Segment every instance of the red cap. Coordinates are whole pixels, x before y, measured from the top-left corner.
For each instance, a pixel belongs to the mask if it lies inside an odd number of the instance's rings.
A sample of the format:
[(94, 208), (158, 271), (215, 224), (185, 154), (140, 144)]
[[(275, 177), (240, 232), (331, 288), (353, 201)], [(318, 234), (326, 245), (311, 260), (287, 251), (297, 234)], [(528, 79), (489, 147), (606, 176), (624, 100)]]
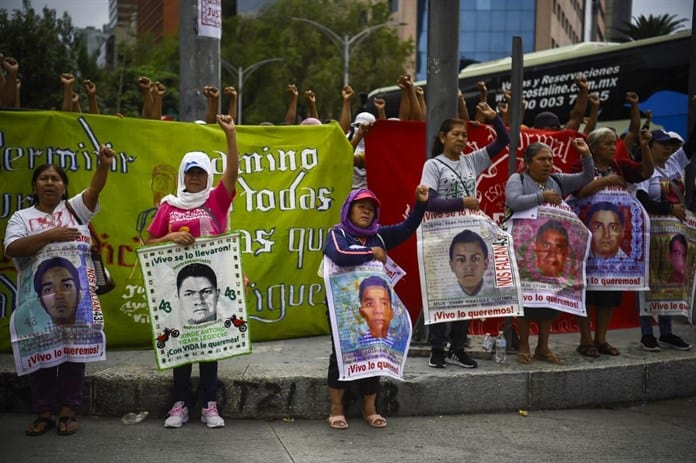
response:
[(370, 199), (374, 201), (376, 203), (377, 207), (381, 207), (380, 201), (378, 199), (372, 192), (367, 190), (364, 190), (357, 194), (353, 200), (353, 202), (363, 199)]

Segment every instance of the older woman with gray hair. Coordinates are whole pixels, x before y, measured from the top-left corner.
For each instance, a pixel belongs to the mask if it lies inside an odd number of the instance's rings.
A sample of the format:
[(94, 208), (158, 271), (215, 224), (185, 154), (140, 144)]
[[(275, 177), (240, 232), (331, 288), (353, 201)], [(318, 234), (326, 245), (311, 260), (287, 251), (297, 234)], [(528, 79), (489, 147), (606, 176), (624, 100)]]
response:
[[(643, 153), (641, 163), (626, 159), (615, 159), (617, 138), (614, 131), (605, 127), (594, 130), (588, 134), (587, 143), (594, 162), (594, 179), (574, 193), (576, 197), (583, 198), (593, 195), (610, 186), (626, 187), (627, 183), (638, 183), (650, 178), (653, 172), (653, 165), (648, 146), (650, 138), (647, 128), (642, 130), (640, 136), (640, 146)], [(619, 350), (607, 342), (606, 335), (612, 315), (613, 309), (621, 305), (622, 291), (586, 291), (587, 317), (577, 317), (580, 333), (580, 344), (576, 349), (579, 354), (589, 357), (598, 357), (602, 354), (614, 356), (620, 355)], [(623, 218), (609, 207), (602, 209), (594, 207), (586, 217), (586, 223), (593, 236), (593, 255), (597, 257), (612, 257), (619, 249), (620, 236), (615, 236), (616, 244), (610, 249), (602, 250), (601, 245), (595, 244), (602, 239), (607, 244), (609, 240), (600, 236), (611, 232), (602, 232), (601, 214), (607, 218), (617, 216), (612, 220), (620, 223), (623, 232)], [(593, 340), (591, 330), (590, 308), (594, 308), (595, 316), (595, 335)], [(595, 206), (602, 205), (597, 202)]]
[[(523, 172), (513, 174), (509, 177), (506, 187), (506, 205), (512, 212), (523, 211), (547, 203), (560, 206), (565, 194), (579, 189), (592, 180), (594, 167), (589, 148), (583, 138), (575, 138), (573, 144), (582, 157), (582, 172), (571, 174), (557, 173), (552, 175), (553, 169), (553, 153), (551, 147), (543, 143), (533, 143), (528, 146), (523, 155), (524, 167)], [(558, 316), (559, 311), (549, 308), (539, 308), (525, 307), (525, 316), (517, 318), (520, 340), (517, 361), (523, 364), (530, 364), (534, 358), (557, 364), (562, 363), (562, 359), (550, 350), (548, 343), (552, 321)], [(538, 343), (532, 358), (529, 342), (530, 323), (533, 319), (539, 326)]]

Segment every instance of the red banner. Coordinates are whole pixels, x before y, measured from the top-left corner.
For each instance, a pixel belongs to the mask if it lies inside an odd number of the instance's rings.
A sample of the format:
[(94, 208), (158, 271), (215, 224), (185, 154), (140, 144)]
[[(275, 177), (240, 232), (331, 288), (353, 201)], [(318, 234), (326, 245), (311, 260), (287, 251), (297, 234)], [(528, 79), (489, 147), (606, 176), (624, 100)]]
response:
[[(415, 188), (419, 184), (423, 165), (429, 154), (430, 140), (426, 149), (425, 133), (426, 127), (425, 122), (378, 120), (366, 135), (366, 165), (368, 186), (381, 200), (380, 222), (384, 225), (402, 221), (408, 204), (413, 204), (415, 197)], [(505, 187), (508, 176), (508, 152), (507, 148), (493, 159), (492, 166), (480, 175), (477, 187), (477, 194), (482, 210), (498, 222), (503, 216)], [(396, 286), (396, 291), (407, 308), (413, 322), (418, 318), (422, 308), (422, 301), (418, 273), (415, 233), (411, 238), (388, 254), (408, 273)], [(547, 143), (554, 151), (554, 165), (558, 172), (568, 172), (578, 157), (570, 141), (579, 133), (571, 130), (553, 131), (522, 129), (517, 156), (517, 166), (521, 166), (523, 152), (528, 145), (537, 141)], [(635, 292), (625, 292), (622, 306), (615, 312), (610, 328), (625, 328), (638, 326), (638, 315)], [(496, 136), (493, 128), (489, 125), (469, 123), (467, 152), (487, 145)], [(470, 321), (470, 332), (474, 334), (493, 333), (502, 328), (503, 319), (490, 319), (485, 321), (475, 320)], [(553, 332), (573, 332), (578, 330), (575, 317), (564, 314), (555, 321), (552, 328)]]

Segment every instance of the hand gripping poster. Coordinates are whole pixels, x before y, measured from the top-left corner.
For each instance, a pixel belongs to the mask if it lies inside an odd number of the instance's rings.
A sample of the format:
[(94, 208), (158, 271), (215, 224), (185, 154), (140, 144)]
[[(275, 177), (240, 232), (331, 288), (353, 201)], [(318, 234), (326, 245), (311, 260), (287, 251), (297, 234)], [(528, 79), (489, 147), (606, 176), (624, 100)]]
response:
[(81, 235), (76, 241), (51, 243), (43, 247), (33, 257), (18, 259), (18, 282), (17, 305), (11, 316), (10, 333), (17, 375), (24, 375), (45, 367), (50, 367), (66, 362), (92, 362), (105, 360), (105, 336), (103, 330), (104, 319), (99, 299), (95, 292), (96, 284), (93, 265), (90, 256), (90, 233), (87, 225), (76, 225)]
[(586, 270), (585, 264), (590, 244), (590, 232), (566, 203), (556, 206), (547, 204), (513, 214), (507, 224), (512, 236), (521, 280), (525, 307), (550, 308), (575, 315), (586, 316), (585, 300)]
[(600, 191), (583, 199), (569, 198), (567, 202), (591, 232), (591, 243), (590, 250), (586, 263), (587, 289), (595, 291), (641, 291), (649, 289), (648, 276), (650, 221), (646, 212), (638, 200), (623, 188), (613, 187)]
[(425, 324), (429, 324), (460, 320), (523, 315), (522, 295), (519, 276), (511, 236), (500, 228), (482, 211), (464, 210), (445, 213), (427, 212), (418, 230), (417, 245)]
[(672, 216), (660, 215), (651, 215), (650, 248), (650, 291), (639, 293), (640, 315), (679, 315), (687, 317), (690, 323), (693, 323), (691, 310), (696, 284), (695, 272), (696, 268), (696, 218), (691, 211), (686, 211), (686, 220), (683, 222)]
[(152, 324), (152, 335), (158, 368), (165, 369), (196, 362), (218, 360), (251, 352), (246, 310), (244, 276), (241, 266), (239, 236), (235, 233), (227, 233), (215, 237), (197, 238), (192, 246), (181, 246), (174, 243), (141, 247), (137, 252), (144, 279)]
[(339, 380), (352, 380), (374, 376), (386, 375), (398, 379), (402, 378), (412, 331), (410, 318), (407, 311), (393, 289), (392, 283), (382, 264), (375, 260), (359, 266), (351, 267), (340, 267), (325, 255), (323, 263), (323, 273), (326, 289), (333, 340), (339, 369)]

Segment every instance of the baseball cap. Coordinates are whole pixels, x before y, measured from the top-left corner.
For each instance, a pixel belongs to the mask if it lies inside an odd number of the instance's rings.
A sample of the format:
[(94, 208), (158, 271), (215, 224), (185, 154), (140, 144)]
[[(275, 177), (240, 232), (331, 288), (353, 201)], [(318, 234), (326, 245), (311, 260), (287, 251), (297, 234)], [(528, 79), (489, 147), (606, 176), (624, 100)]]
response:
[(191, 168), (197, 167), (207, 172), (207, 168), (201, 163), (196, 160), (191, 160), (187, 162), (186, 163), (184, 167), (184, 172), (188, 172)]
[(534, 122), (534, 129), (541, 129), (549, 127), (555, 129), (560, 129), (561, 127), (560, 121), (557, 115), (551, 112), (542, 112), (536, 115)]
[(667, 131), (667, 133), (671, 138), (673, 141), (677, 141), (683, 144), (684, 143), (684, 139), (676, 132), (672, 131)]
[(362, 124), (373, 124), (376, 120), (375, 116), (372, 114), (368, 112), (362, 112), (358, 114), (357, 114), (352, 124), (351, 125), (352, 127), (356, 127)]
[(376, 204), (379, 209), (380, 205), (380, 201), (378, 199), (371, 191), (367, 190), (363, 190), (354, 197), (352, 201), (353, 202), (363, 199), (369, 199), (373, 200)]
[(652, 131), (651, 130), (652, 140), (655, 141), (665, 143), (671, 142), (678, 141), (683, 143), (683, 139), (677, 134), (673, 132), (668, 132), (662, 129), (657, 129)]

